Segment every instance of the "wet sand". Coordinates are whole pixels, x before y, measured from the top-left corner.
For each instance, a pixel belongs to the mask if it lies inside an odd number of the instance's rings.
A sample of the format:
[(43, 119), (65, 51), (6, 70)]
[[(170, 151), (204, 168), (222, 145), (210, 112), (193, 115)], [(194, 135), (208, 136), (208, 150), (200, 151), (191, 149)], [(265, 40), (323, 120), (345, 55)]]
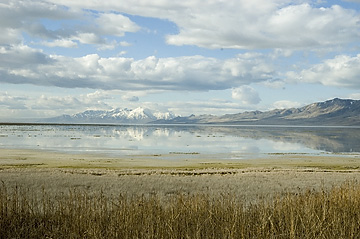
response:
[(104, 194), (116, 196), (120, 194), (135, 195), (149, 195), (156, 194), (164, 197), (179, 193), (205, 193), (216, 196), (225, 193), (232, 193), (247, 201), (252, 201), (260, 197), (270, 197), (276, 194), (301, 192), (305, 190), (321, 190), (350, 181), (360, 181), (360, 155), (356, 154), (339, 155), (335, 154), (308, 155), (304, 154), (271, 154), (263, 158), (223, 160), (219, 154), (217, 157), (204, 155), (140, 155), (115, 158), (102, 155), (78, 154), (70, 154), (32, 150), (0, 149), (0, 180), (7, 188), (17, 186), (36, 193), (44, 190), (49, 193), (66, 193), (75, 188), (85, 191), (90, 194), (102, 191)]

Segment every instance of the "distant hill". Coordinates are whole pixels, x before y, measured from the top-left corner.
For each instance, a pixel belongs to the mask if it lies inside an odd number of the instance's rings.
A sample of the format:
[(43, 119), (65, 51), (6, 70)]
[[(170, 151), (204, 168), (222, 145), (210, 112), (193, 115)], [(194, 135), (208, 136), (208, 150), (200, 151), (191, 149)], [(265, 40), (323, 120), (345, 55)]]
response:
[(278, 109), (263, 112), (259, 111), (253, 111), (235, 114), (229, 114), (221, 116), (203, 115), (197, 116), (193, 115), (186, 117), (178, 117), (168, 120), (158, 120), (151, 123), (157, 123), (196, 124), (223, 124), (246, 125), (290, 125), (339, 126), (360, 126), (360, 100), (342, 99), (337, 98), (323, 102), (314, 103), (300, 108)]
[(280, 125), (335, 126), (360, 126), (360, 100), (341, 99), (336, 98), (331, 100), (311, 104), (300, 108), (278, 109), (263, 112), (261, 111), (252, 111), (234, 114), (229, 114), (221, 116), (207, 115), (192, 115), (185, 117), (176, 116), (170, 112), (160, 112), (140, 107), (135, 109), (92, 110), (88, 110), (81, 113), (70, 115), (64, 115), (57, 117), (45, 119), (40, 122), (53, 123), (110, 123), (119, 124), (123, 123), (134, 124), (144, 124), (148, 123), (157, 124), (213, 124), (236, 125)]
[(89, 110), (79, 113), (71, 115), (64, 115), (56, 117), (45, 119), (41, 122), (54, 123), (120, 123), (139, 124), (143, 124), (158, 120), (170, 120), (176, 117), (170, 112), (162, 112), (154, 111), (144, 108), (140, 107), (135, 109), (124, 109), (102, 110)]

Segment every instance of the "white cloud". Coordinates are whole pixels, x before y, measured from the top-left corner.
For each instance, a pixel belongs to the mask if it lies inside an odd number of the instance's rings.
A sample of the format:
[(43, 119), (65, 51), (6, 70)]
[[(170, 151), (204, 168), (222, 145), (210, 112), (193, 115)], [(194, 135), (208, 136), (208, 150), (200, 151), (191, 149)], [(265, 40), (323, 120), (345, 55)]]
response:
[(268, 88), (279, 89), (284, 88), (285, 86), (285, 82), (284, 80), (276, 79), (272, 79), (268, 80), (261, 83)]
[(261, 100), (256, 90), (253, 88), (249, 86), (240, 86), (242, 87), (232, 89), (232, 98), (238, 100), (239, 100), (244, 104), (258, 104)]
[(315, 65), (298, 73), (294, 72), (288, 72), (287, 75), (288, 79), (292, 81), (302, 82), (319, 83), (328, 86), (333, 86), (353, 88), (360, 88), (360, 54), (353, 57), (346, 55), (339, 55), (334, 58), (323, 61), (323, 63)]
[(56, 116), (67, 113), (70, 114), (82, 111), (88, 109), (109, 109), (113, 108), (106, 102), (107, 99), (111, 99), (112, 97), (109, 93), (101, 91), (97, 91), (85, 95), (71, 96), (72, 95), (57, 96), (46, 94), (38, 96), (21, 96), (13, 95), (6, 93), (0, 94), (0, 105), (15, 112), (12, 112), (18, 116), (22, 114), (25, 115), (26, 113), (31, 111), (33, 115), (36, 115), (40, 117), (47, 117)]
[(274, 108), (277, 109), (284, 109), (293, 108), (297, 108), (301, 106), (301, 103), (292, 101), (284, 100), (280, 100), (282, 101), (277, 101), (273, 103)]
[(156, 110), (164, 111), (169, 110), (175, 113), (185, 116), (192, 114), (200, 115), (203, 114), (212, 114), (215, 112), (219, 115), (230, 113), (237, 113), (243, 110), (248, 110), (252, 109), (240, 103), (217, 99), (202, 100), (174, 101), (170, 99), (165, 102), (158, 102), (156, 103), (148, 101), (137, 101), (138, 97), (127, 92), (113, 91), (104, 91), (98, 90), (91, 93), (79, 95), (54, 95), (48, 94), (28, 96), (21, 96), (4, 93), (0, 94), (0, 108), (4, 108), (8, 110), (6, 116), (10, 117), (22, 117), (30, 114), (35, 117), (52, 117), (64, 114), (74, 114), (89, 109), (111, 109), (119, 107), (122, 108), (136, 108), (140, 106)]
[(64, 39), (59, 39), (61, 40), (57, 40), (45, 42), (41, 42), (41, 46), (42, 45), (49, 47), (59, 47), (70, 48), (74, 48), (78, 46), (78, 44), (72, 40)]
[(20, 44), (21, 42), (21, 32), (19, 29), (15, 29), (4, 27), (0, 27), (1, 31), (0, 38), (0, 45), (11, 44)]
[(121, 46), (126, 47), (131, 46), (131, 43), (124, 41), (122, 41), (118, 44)]
[(81, 104), (81, 103), (76, 97), (72, 96), (63, 96), (65, 97), (51, 96), (42, 95), (37, 99), (35, 100), (36, 104), (32, 104), (29, 108), (33, 110), (43, 110), (62, 109), (66, 108), (69, 109), (73, 108), (71, 109), (78, 108)]
[(131, 58), (117, 57), (104, 58), (96, 54), (87, 55), (83, 57), (73, 58), (55, 55), (48, 56), (40, 51), (24, 46), (0, 47), (0, 82), (29, 84), (70, 88), (88, 88), (110, 90), (114, 89), (123, 90), (176, 90), (203, 91), (228, 89), (251, 83), (271, 80), (275, 73), (271, 66), (259, 55), (247, 56), (240, 55), (235, 58), (220, 60), (213, 58), (198, 56), (159, 58), (152, 56), (137, 61)]
[(2, 33), (0, 39), (0, 44), (18, 44), (22, 39), (22, 32), (27, 32), (30, 36), (34, 36), (47, 39), (59, 39), (60, 35), (65, 36), (67, 33), (63, 30), (59, 30), (59, 31), (47, 29), (40, 23), (40, 19), (63, 20), (76, 19), (78, 15), (74, 12), (61, 6), (43, 1), (34, 1), (26, 0), (22, 1), (12, 0), (8, 0), (0, 4), (0, 29)]
[(118, 56), (122, 56), (127, 54), (127, 51), (122, 51), (118, 53)]
[[(359, 15), (354, 11), (344, 9), (339, 6), (334, 6), (330, 8), (314, 8), (308, 4), (292, 5), (275, 4), (275, 1), (266, 1), (271, 2), (258, 11), (258, 7), (254, 7), (253, 11), (248, 8), (248, 4), (253, 4), (254, 1), (236, 2), (228, 1), (222, 5), (217, 2), (226, 11), (220, 11), (214, 6), (208, 5), (185, 13), (189, 17), (183, 17), (180, 19), (173, 19), (179, 26), (180, 30), (179, 34), (172, 35), (168, 36), (167, 41), (169, 44), (180, 45), (195, 45), (210, 48), (236, 48), (243, 49), (266, 48), (288, 48), (292, 49), (321, 47), (322, 46), (329, 46), (354, 42), (359, 38)], [(261, 6), (265, 1), (256, 1)], [(204, 17), (205, 14), (210, 17)], [(223, 12), (227, 13), (225, 16)]]
[(86, 94), (87, 95), (81, 95), (78, 97), (80, 101), (89, 106), (93, 105), (97, 106), (98, 105), (105, 105), (105, 100), (112, 99), (113, 99), (113, 97), (109, 91), (96, 90), (95, 92)]
[(52, 62), (51, 58), (45, 54), (40, 50), (33, 49), (25, 45), (9, 45), (1, 46), (0, 44), (0, 71), (9, 71), (18, 69), (27, 70), (27, 67), (31, 68), (36, 67), (42, 64), (47, 64)]
[(96, 0), (83, 1), (61, 0), (49, 0), (57, 4), (62, 4), (77, 9), (92, 9), (123, 12), (134, 15), (167, 19), (175, 23), (179, 29), (179, 33), (167, 36), (167, 43), (175, 45), (195, 45), (208, 48), (234, 48), (243, 49), (266, 48), (310, 48), (350, 43), (358, 41), (360, 28), (359, 15), (356, 11), (348, 9), (335, 5), (329, 8), (319, 7), (298, 1), (282, 0), (230, 0), (226, 1), (218, 0), (204, 2), (199, 0), (175, 2), (170, 0), (156, 1), (139, 0), (136, 5), (131, 1), (112, 1), (100, 2)]
[[(42, 39), (50, 39), (49, 43), (58, 46), (61, 42), (63, 47), (75, 46), (70, 42), (76, 40), (83, 44), (91, 44), (104, 45), (100, 49), (109, 44), (114, 45), (106, 39), (106, 36), (113, 36), (122, 37), (127, 32), (138, 32), (141, 28), (128, 17), (120, 13), (165, 19), (175, 23), (179, 29), (178, 33), (167, 36), (167, 43), (175, 45), (195, 45), (208, 48), (232, 48), (245, 49), (268, 48), (291, 49), (328, 47), (342, 45), (358, 41), (360, 34), (360, 16), (356, 11), (343, 8), (337, 5), (327, 8), (320, 8), (306, 3), (302, 4), (297, 4), (289, 0), (231, 0), (227, 1), (217, 0), (209, 2), (198, 0), (177, 2), (166, 0), (160, 2), (141, 0), (135, 4), (131, 1), (105, 1), (100, 2), (96, 0), (82, 1), (59, 0), (37, 1), (26, 0), (22, 1), (9, 0), (0, 6), (0, 29), (3, 33), (0, 39), (0, 43), (10, 43), (19, 42), (22, 31)], [(56, 29), (49, 29), (42, 23), (41, 19), (53, 19), (61, 23), (62, 20), (72, 19), (80, 23), (76, 25), (61, 24), (63, 26)], [(88, 12), (93, 8), (97, 12)], [(292, 51), (284, 51), (285, 55)]]
[(26, 109), (26, 99), (25, 97), (13, 96), (10, 95), (6, 92), (0, 94), (0, 106), (7, 107), (5, 108), (10, 109), (15, 110), (13, 109), (19, 110)]
[(140, 30), (140, 27), (129, 19), (129, 18), (124, 16), (120, 14), (108, 13), (104, 13), (99, 16), (95, 21), (99, 28), (99, 30), (103, 35), (107, 35), (124, 36), (125, 32), (136, 32)]
[[(105, 36), (116, 36), (121, 37), (127, 32), (135, 32), (141, 29), (139, 26), (128, 18), (120, 14), (108, 13), (89, 14), (87, 10), (77, 9), (73, 9), (62, 5), (57, 2), (51, 3), (48, 1), (34, 1), (26, 0), (22, 1), (12, 0), (8, 0), (4, 3), (0, 4), (0, 29), (2, 33), (0, 37), (0, 44), (19, 44), (22, 40), (22, 33), (24, 32), (33, 37), (41, 39), (37, 44), (42, 44), (49, 47), (77, 47), (76, 40), (81, 44), (97, 44), (99, 49), (108, 48), (112, 49), (118, 45), (123, 45), (124, 41), (119, 43), (114, 40), (108, 41)], [(57, 23), (58, 27), (52, 27), (48, 28), (45, 23), (48, 19)], [(76, 20), (76, 24), (68, 24), (66, 20)]]
[(79, 41), (80, 43), (87, 44), (102, 44), (106, 41), (98, 35), (94, 33), (90, 32), (85, 32), (87, 33), (80, 33), (72, 38)]

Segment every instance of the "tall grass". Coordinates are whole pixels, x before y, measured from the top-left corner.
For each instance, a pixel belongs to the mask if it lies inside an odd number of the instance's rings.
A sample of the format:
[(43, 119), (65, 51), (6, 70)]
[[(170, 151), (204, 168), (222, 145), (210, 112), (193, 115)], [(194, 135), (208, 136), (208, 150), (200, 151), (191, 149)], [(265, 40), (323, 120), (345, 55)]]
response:
[(18, 187), (9, 189), (4, 185), (0, 187), (0, 238), (360, 238), (360, 185), (356, 183), (348, 183), (339, 187), (335, 187), (329, 191), (310, 191), (300, 194), (290, 194), (276, 197), (271, 201), (260, 200), (253, 204), (244, 204), (234, 195), (224, 194), (218, 197), (210, 197), (204, 194), (198, 195), (175, 195), (168, 199), (161, 198), (157, 196), (141, 196), (133, 197), (121, 195), (114, 199), (106, 196), (101, 192), (91, 196), (82, 191), (70, 190), (68, 194), (61, 194), (50, 197), (45, 191), (39, 196)]

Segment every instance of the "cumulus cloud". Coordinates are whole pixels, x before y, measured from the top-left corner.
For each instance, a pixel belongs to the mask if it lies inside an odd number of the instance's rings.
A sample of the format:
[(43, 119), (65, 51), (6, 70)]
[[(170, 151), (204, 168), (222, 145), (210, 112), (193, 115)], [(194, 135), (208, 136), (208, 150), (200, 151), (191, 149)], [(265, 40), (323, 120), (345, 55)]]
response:
[(105, 11), (116, 11), (148, 17), (159, 17), (170, 20), (178, 26), (180, 32), (167, 36), (167, 43), (175, 45), (195, 45), (208, 48), (234, 48), (243, 49), (266, 48), (310, 48), (324, 46), (330, 46), (358, 41), (360, 28), (359, 15), (356, 11), (343, 8), (337, 5), (327, 8), (305, 3), (295, 3), (289, 0), (230, 0), (226, 1), (218, 0), (206, 2), (199, 0), (175, 2), (171, 1), (152, 1), (140, 0), (135, 4), (131, 1), (109, 1), (105, 3), (94, 0), (84, 2), (67, 0), (49, 0), (55, 3), (62, 4), (77, 9), (85, 8), (94, 9), (101, 9)]
[(125, 32), (136, 32), (140, 30), (140, 27), (129, 19), (129, 18), (124, 16), (120, 14), (108, 13), (102, 13), (95, 21), (97, 25), (98, 25), (99, 29), (103, 35), (107, 35), (124, 36)]
[(52, 63), (52, 59), (40, 50), (36, 50), (29, 47), (25, 45), (9, 45), (1, 46), (0, 44), (0, 70), (6, 71), (10, 71), (14, 69), (20, 69), (20, 68), (25, 70), (28, 66), (29, 68), (33, 67), (43, 64), (48, 64)]
[[(114, 42), (107, 40), (106, 36), (116, 36), (121, 37), (127, 32), (136, 32), (141, 28), (127, 17), (120, 14), (110, 13), (97, 13), (89, 14), (87, 10), (83, 9), (74, 9), (56, 3), (52, 3), (48, 1), (34, 1), (26, 0), (22, 1), (8, 0), (4, 3), (0, 4), (0, 29), (2, 33), (0, 37), (0, 44), (19, 44), (22, 40), (22, 33), (24, 32), (31, 36), (42, 40), (36, 44), (42, 44), (49, 47), (77, 47), (76, 41), (82, 44), (93, 44), (100, 45), (99, 48), (109, 45), (115, 46)], [(48, 28), (43, 20), (52, 20), (57, 22), (59, 26), (57, 27)], [(66, 20), (76, 20), (77, 24), (66, 24)], [(122, 43), (116, 43), (119, 45)]]
[(60, 35), (65, 33), (63, 32), (46, 29), (43, 24), (40, 23), (40, 19), (62, 20), (78, 18), (72, 10), (68, 10), (61, 6), (43, 1), (32, 1), (26, 0), (22, 1), (8, 0), (0, 4), (0, 28), (2, 33), (0, 39), (0, 44), (15, 44), (21, 42), (22, 32), (27, 32), (29, 35), (36, 36), (43, 38), (50, 38), (57, 39)]
[(323, 63), (314, 65), (308, 69), (303, 70), (298, 73), (296, 72), (288, 72), (287, 75), (288, 79), (292, 81), (302, 82), (319, 83), (329, 86), (333, 86), (353, 88), (360, 88), (360, 54), (353, 57), (346, 55), (339, 55), (334, 58), (323, 61)]
[(161, 58), (157, 58), (153, 56), (138, 60), (122, 57), (113, 57), (105, 58), (95, 54), (87, 55), (83, 57), (74, 58), (56, 55), (46, 55), (40, 51), (22, 45), (9, 47), (0, 47), (0, 82), (19, 84), (29, 84), (70, 88), (88, 88), (108, 90), (178, 90), (201, 91), (228, 89), (246, 84), (268, 80), (274, 77), (275, 72), (270, 64), (265, 61), (261, 56), (247, 54), (224, 60), (200, 56), (192, 56)]
[(20, 44), (21, 42), (21, 32), (19, 29), (15, 29), (4, 27), (0, 27), (1, 31), (0, 38), (0, 44)]
[(239, 100), (244, 104), (256, 104), (260, 103), (261, 100), (257, 92), (254, 88), (245, 85), (237, 88), (232, 89), (232, 98), (238, 100)]
[[(330, 8), (315, 8), (308, 4), (294, 5), (279, 4), (278, 1), (259, 1), (229, 1), (229, 3), (218, 6), (219, 7), (225, 8), (226, 16), (215, 6), (204, 7), (211, 19), (207, 18), (203, 16), (204, 8), (200, 8), (187, 18), (177, 19), (173, 20), (180, 26), (180, 32), (175, 35), (168, 36), (167, 40), (169, 44), (180, 45), (196, 45), (211, 48), (236, 48), (243, 49), (266, 48), (312, 48), (316, 46), (329, 46), (347, 43), (357, 41), (360, 27), (359, 20), (359, 15), (354, 11), (344, 9), (339, 6), (334, 6)], [(253, 4), (264, 5), (258, 12), (258, 7), (250, 8)], [(181, 20), (190, 18), (192, 20)]]

